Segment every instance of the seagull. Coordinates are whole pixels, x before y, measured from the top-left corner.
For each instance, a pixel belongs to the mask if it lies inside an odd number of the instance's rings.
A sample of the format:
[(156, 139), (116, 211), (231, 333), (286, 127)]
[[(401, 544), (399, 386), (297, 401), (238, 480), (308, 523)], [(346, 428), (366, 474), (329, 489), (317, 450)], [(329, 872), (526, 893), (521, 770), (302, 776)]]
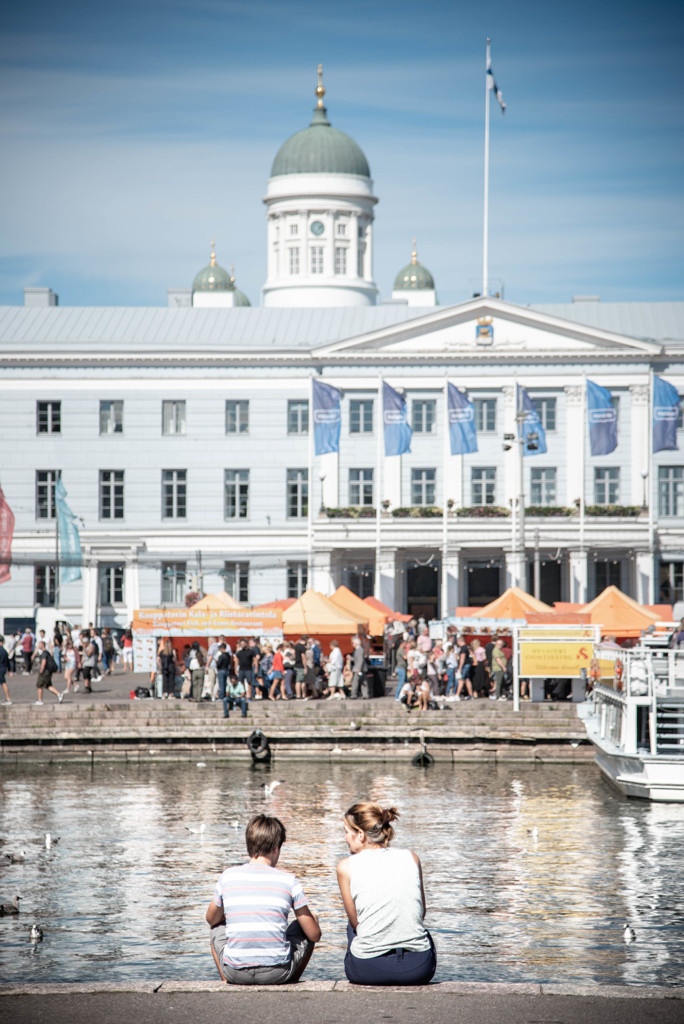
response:
[(266, 797), (270, 797), (273, 795), (276, 788), (281, 785), (283, 780), (275, 780), (270, 783), (264, 784), (264, 790)]
[(197, 834), (202, 835), (206, 829), (206, 825), (202, 822), (199, 827), (200, 828), (196, 828), (189, 826), (184, 826), (186, 830), (193, 834)]
[(43, 930), (39, 925), (34, 923), (31, 928), (30, 933), (30, 942), (39, 942), (43, 940)]
[(45, 835), (45, 843), (46, 849), (51, 849), (51, 847), (59, 842), (60, 837), (53, 836), (51, 833), (47, 832)]
[(636, 933), (634, 929), (628, 924), (630, 923), (625, 923), (623, 933), (623, 939), (626, 944), (630, 944), (636, 941)]
[(535, 826), (533, 828), (529, 829), (527, 829), (527, 833), (532, 836), (533, 839), (536, 840), (538, 839), (538, 828), (539, 827)]
[(195, 765), (199, 768), (204, 768), (206, 767), (206, 763), (204, 762), (199, 762)]
[(231, 827), (236, 830), (238, 830), (240, 826), (238, 820), (233, 820), (231, 824)]
[(355, 721), (351, 721), (350, 724), (350, 729), (356, 731), (360, 729), (360, 727)]
[(11, 915), (15, 915), (20, 912), (19, 905), (19, 901), (23, 898), (17, 895), (14, 898), (13, 903), (0, 904), (0, 916)]
[(8, 863), (24, 863), (26, 855), (26, 850), (22, 850), (17, 853), (4, 853)]

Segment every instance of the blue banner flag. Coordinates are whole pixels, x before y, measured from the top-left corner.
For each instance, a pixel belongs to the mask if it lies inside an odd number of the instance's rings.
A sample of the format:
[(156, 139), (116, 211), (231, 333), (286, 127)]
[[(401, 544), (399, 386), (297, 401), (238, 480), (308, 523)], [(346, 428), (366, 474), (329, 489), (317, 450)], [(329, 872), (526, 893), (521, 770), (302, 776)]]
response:
[(391, 456), (400, 455), (410, 451), (412, 431), (407, 418), (407, 408), (405, 398), (383, 380), (383, 412), (384, 442), (385, 456)]
[(80, 567), (82, 559), (80, 540), (75, 518), (66, 501), (66, 491), (60, 476), (58, 476), (55, 487), (55, 497), (60, 547), (60, 585), (81, 579), (81, 571)]
[[(520, 435), (525, 442), (523, 449), (523, 456), (542, 454), (547, 452), (545, 433), (541, 420), (527, 391), (518, 385), (522, 399), (522, 408), (523, 416), (520, 425)], [(528, 450), (528, 444), (536, 444), (536, 449)], [(530, 433), (536, 435), (536, 437), (530, 437)], [(519, 400), (516, 407), (520, 409)]]
[(473, 453), (478, 451), (474, 409), (473, 403), (456, 387), (451, 382), (447, 382), (448, 406), (448, 416), (450, 447), (451, 455)]
[(617, 412), (612, 403), (609, 390), (587, 379), (586, 383), (587, 395), (587, 413), (589, 429), (591, 456), (608, 455), (615, 450), (618, 442), (617, 425)]
[(313, 379), (313, 425), (315, 449), (315, 454), (319, 456), (328, 453), (334, 453), (339, 452), (340, 433), (341, 422), (340, 403), (341, 391), (336, 388), (319, 380)]
[(654, 453), (663, 450), (678, 450), (676, 434), (677, 434), (677, 423), (681, 399), (677, 389), (664, 379), (654, 375), (653, 380), (653, 417), (652, 428)]

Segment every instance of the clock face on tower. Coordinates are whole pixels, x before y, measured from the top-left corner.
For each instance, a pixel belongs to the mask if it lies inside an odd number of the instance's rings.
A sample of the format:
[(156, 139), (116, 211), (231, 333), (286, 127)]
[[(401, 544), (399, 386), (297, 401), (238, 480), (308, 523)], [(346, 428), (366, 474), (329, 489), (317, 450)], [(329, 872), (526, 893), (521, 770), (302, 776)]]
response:
[(321, 221), (317, 220), (312, 222), (310, 226), (310, 230), (314, 235), (319, 236), (324, 232), (324, 225)]

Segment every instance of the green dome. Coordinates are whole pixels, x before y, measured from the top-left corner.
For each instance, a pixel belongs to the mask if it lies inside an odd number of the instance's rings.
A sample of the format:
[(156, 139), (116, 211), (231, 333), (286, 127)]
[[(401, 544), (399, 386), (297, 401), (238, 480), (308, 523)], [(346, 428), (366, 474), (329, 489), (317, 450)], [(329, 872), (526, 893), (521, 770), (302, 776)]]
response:
[(216, 259), (214, 249), (214, 245), (212, 241), (212, 249), (211, 253), (210, 264), (204, 268), (195, 276), (192, 287), (194, 292), (201, 291), (228, 291), (232, 289), (233, 285), (230, 275), (216, 263)]
[(434, 290), (435, 287), (433, 278), (429, 271), (423, 265), (418, 262), (416, 253), (414, 248), (411, 263), (397, 273), (394, 281), (393, 290)]
[(332, 127), (327, 118), (326, 108), (321, 106), (314, 109), (314, 116), (309, 126), (290, 137), (281, 147), (275, 157), (271, 170), (271, 177), (302, 173), (331, 173), (357, 175), (370, 179), (370, 171), (366, 158), (357, 143), (346, 134)]
[(251, 303), (245, 294), (239, 289), (235, 288), (233, 283), (232, 288), (234, 294), (234, 307), (250, 307)]

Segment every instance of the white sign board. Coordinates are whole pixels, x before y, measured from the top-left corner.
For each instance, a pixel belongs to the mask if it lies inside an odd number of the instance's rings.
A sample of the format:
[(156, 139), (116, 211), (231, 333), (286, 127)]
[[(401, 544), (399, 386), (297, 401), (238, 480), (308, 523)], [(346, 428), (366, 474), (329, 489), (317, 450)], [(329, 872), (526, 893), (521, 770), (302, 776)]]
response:
[(141, 672), (150, 673), (156, 671), (157, 638), (155, 636), (139, 635), (134, 634), (133, 641), (133, 652), (134, 672)]

